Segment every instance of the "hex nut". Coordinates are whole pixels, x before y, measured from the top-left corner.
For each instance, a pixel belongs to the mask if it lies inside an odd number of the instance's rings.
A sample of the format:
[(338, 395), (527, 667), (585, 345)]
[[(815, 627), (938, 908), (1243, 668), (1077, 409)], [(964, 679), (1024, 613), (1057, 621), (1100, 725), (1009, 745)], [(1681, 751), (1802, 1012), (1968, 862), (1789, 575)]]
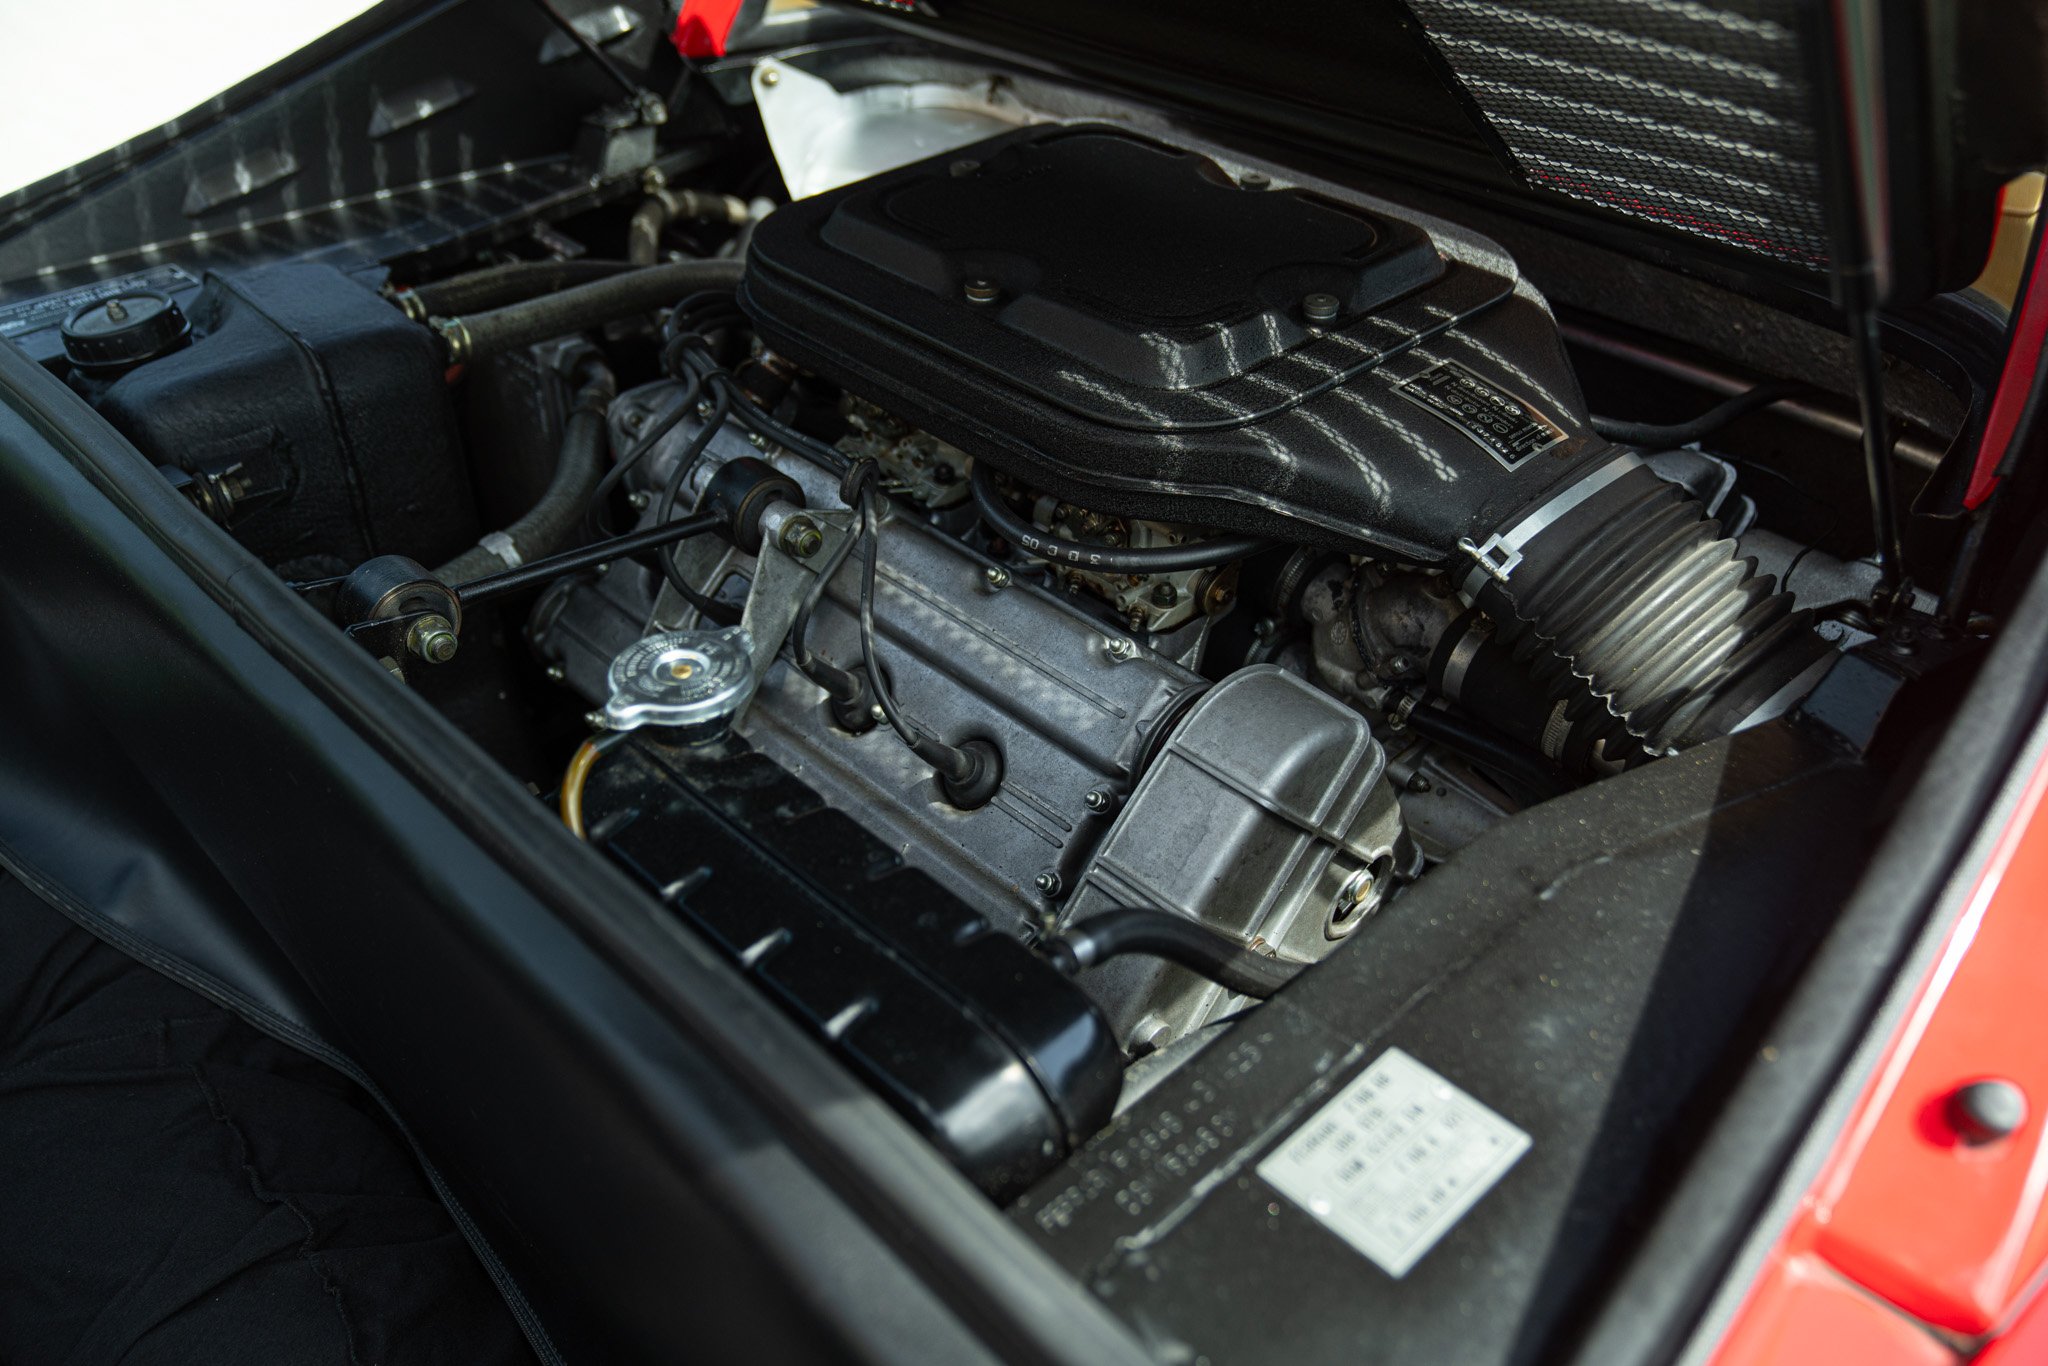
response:
[(779, 537), (782, 548), (797, 559), (810, 559), (823, 548), (824, 538), (821, 530), (807, 517), (791, 517), (783, 527)]
[(428, 614), (415, 621), (408, 630), (406, 640), (408, 650), (417, 657), (429, 663), (442, 664), (453, 660), (459, 647), (459, 640), (450, 622), (439, 614)]

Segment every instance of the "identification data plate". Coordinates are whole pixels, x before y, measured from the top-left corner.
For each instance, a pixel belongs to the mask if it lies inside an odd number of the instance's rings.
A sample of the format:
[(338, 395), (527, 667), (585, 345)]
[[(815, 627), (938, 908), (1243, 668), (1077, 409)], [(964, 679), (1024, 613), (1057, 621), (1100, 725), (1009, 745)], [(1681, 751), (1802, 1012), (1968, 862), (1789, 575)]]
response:
[(1405, 1052), (1391, 1048), (1339, 1092), (1257, 1166), (1259, 1176), (1391, 1276), (1404, 1276), (1509, 1169), (1532, 1144), (1526, 1133)]
[(1455, 362), (1443, 362), (1422, 373), (1397, 384), (1397, 392), (1455, 426), (1509, 470), (1565, 440), (1565, 431), (1525, 402)]

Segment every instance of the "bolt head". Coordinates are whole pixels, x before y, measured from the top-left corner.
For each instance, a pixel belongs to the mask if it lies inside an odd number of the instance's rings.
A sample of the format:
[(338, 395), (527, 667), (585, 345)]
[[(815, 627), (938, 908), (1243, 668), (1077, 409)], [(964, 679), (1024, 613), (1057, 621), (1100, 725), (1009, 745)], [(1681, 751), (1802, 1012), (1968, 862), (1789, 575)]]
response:
[(985, 581), (991, 589), (1000, 590), (1009, 586), (1012, 580), (1010, 571), (1000, 566), (990, 566), (984, 570)]
[(969, 302), (977, 304), (987, 304), (995, 302), (1000, 296), (1001, 290), (995, 282), (986, 278), (977, 277), (966, 280), (963, 286), (963, 294)]
[(558, 663), (549, 665), (546, 670), (546, 676), (550, 681), (558, 683), (563, 682), (566, 677), (566, 671), (562, 665)]
[(609, 728), (608, 718), (603, 710), (593, 710), (585, 713), (584, 720), (587, 726), (596, 731), (603, 731)]
[(763, 86), (774, 86), (780, 83), (780, 71), (774, 68), (768, 68), (761, 71), (760, 81)]
[(1335, 320), (1341, 310), (1341, 302), (1336, 295), (1325, 292), (1313, 292), (1304, 296), (1301, 302), (1302, 315), (1311, 322), (1325, 323)]
[(1151, 598), (1154, 604), (1161, 607), (1172, 607), (1178, 600), (1178, 591), (1173, 584), (1162, 582), (1154, 587), (1151, 594)]
[(765, 450), (769, 448), (770, 443), (767, 437), (758, 432), (749, 431), (747, 435), (749, 441), (756, 449)]
[(1101, 812), (1107, 809), (1110, 804), (1110, 798), (1108, 793), (1099, 789), (1089, 791), (1085, 796), (1084, 801), (1088, 809), (1094, 812)]
[(626, 501), (630, 507), (636, 510), (644, 510), (651, 505), (653, 500), (652, 495), (643, 490), (637, 490), (629, 494)]
[(1166, 1042), (1172, 1027), (1167, 1020), (1155, 1014), (1147, 1014), (1134, 1025), (1127, 1043), (1127, 1050), (1134, 1054), (1144, 1054), (1156, 1051)]
[(1048, 897), (1057, 896), (1061, 890), (1062, 882), (1058, 874), (1052, 871), (1046, 871), (1037, 875), (1034, 880), (1034, 885), (1040, 893)]
[(1106, 653), (1113, 661), (1122, 661), (1130, 659), (1135, 653), (1135, 646), (1128, 638), (1113, 636), (1105, 638), (1104, 647)]

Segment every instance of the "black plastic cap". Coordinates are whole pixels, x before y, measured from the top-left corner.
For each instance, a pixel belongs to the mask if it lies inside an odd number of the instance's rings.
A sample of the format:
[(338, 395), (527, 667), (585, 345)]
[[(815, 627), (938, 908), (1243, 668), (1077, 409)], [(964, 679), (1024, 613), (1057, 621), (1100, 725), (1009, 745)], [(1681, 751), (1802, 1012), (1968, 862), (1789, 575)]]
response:
[(2025, 1121), (2028, 1109), (2025, 1095), (2016, 1085), (2002, 1079), (1986, 1079), (1965, 1084), (1950, 1095), (1947, 1105), (1947, 1117), (1963, 1142), (1972, 1145), (1986, 1144), (2011, 1136)]
[(137, 289), (81, 306), (70, 314), (61, 327), (62, 344), (69, 361), (82, 370), (101, 371), (125, 369), (164, 355), (182, 345), (189, 336), (190, 324), (173, 298), (159, 291)]

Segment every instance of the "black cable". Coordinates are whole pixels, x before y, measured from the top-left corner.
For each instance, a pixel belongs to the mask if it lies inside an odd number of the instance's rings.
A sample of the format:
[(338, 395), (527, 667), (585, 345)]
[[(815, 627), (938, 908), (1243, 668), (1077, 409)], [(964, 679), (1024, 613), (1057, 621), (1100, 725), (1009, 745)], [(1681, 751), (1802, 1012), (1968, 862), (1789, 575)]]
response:
[(970, 488), (983, 519), (1002, 536), (1032, 556), (1106, 572), (1141, 574), (1186, 571), (1240, 559), (1270, 547), (1269, 539), (1244, 536), (1227, 536), (1175, 546), (1139, 548), (1114, 548), (1064, 540), (1039, 530), (1005, 506), (988, 466), (977, 459), (970, 470)]
[(865, 534), (867, 516), (863, 508), (853, 533), (843, 537), (817, 572), (816, 579), (802, 601), (792, 625), (789, 638), (798, 670), (811, 677), (816, 660), (808, 648), (807, 631), (814, 611), (829, 585)]
[[(671, 520), (684, 481), (711, 440), (722, 426), (729, 406), (728, 398), (722, 393), (713, 399), (713, 410), (679, 456), (657, 506), (656, 523), (666, 523)], [(728, 626), (740, 618), (733, 608), (698, 590), (683, 576), (672, 555), (663, 555), (660, 560), (661, 571), (668, 582), (702, 617)]]
[(864, 667), (873, 693), (883, 710), (885, 720), (913, 752), (924, 758), (923, 748), (930, 742), (902, 714), (885, 682), (879, 665), (876, 645), (874, 608), (879, 547), (879, 516), (875, 505), (876, 496), (864, 480), (856, 493), (862, 513), (861, 537), (864, 555), (858, 605), (859, 634)]
[(1110, 910), (1087, 918), (1045, 944), (1047, 958), (1068, 976), (1117, 956), (1135, 953), (1166, 959), (1235, 992), (1259, 999), (1270, 998), (1301, 972), (1301, 966), (1258, 955), (1184, 916), (1163, 910), (1133, 907)]
[(602, 534), (609, 534), (602, 516), (605, 503), (618, 484), (697, 404), (701, 390), (693, 380), (674, 404), (645, 429), (632, 448), (613, 465), (595, 487), (586, 507), (586, 524)]
[[(706, 290), (682, 300), (665, 325), (664, 364), (675, 374), (686, 372), (696, 376), (708, 387), (727, 390), (733, 398), (732, 415), (745, 428), (836, 475), (844, 474), (852, 462), (844, 453), (784, 423), (755, 404), (730, 373), (719, 366), (709, 352), (708, 339), (701, 334), (705, 318), (715, 321), (729, 315), (735, 322), (745, 320), (729, 290)], [(701, 330), (694, 333), (683, 331), (686, 320)]]
[(1699, 416), (1681, 423), (1659, 424), (1632, 422), (1596, 415), (1589, 418), (1593, 430), (1609, 440), (1649, 450), (1676, 449), (1704, 439), (1741, 417), (1784, 400), (1814, 391), (1810, 385), (1779, 381), (1759, 385), (1728, 398)]
[(886, 721), (919, 759), (932, 767), (949, 802), (964, 809), (980, 807), (993, 797), (1001, 782), (1001, 758), (993, 744), (984, 740), (970, 740), (956, 747), (919, 732), (902, 714), (888, 688), (879, 664), (875, 638), (874, 605), (879, 554), (880, 496), (871, 484), (872, 462), (863, 462), (859, 474), (849, 477), (850, 493), (860, 498), (865, 518), (863, 534), (866, 550), (858, 606), (859, 634), (864, 668), (873, 697), (881, 707)]
[(791, 627), (788, 643), (793, 663), (800, 673), (827, 693), (834, 703), (834, 719), (845, 729), (861, 733), (873, 726), (869, 689), (864, 673), (857, 673), (813, 654), (809, 649), (807, 635), (813, 612), (829, 585), (864, 536), (866, 517), (864, 510), (857, 514), (858, 524), (837, 546), (818, 571), (816, 579), (806, 594)]
[[(663, 326), (663, 337), (670, 343), (689, 339), (682, 324), (701, 315), (722, 317), (728, 314), (740, 319), (744, 318), (731, 289), (714, 289), (699, 291), (685, 297), (672, 310)], [(694, 330), (701, 335), (702, 324)]]

